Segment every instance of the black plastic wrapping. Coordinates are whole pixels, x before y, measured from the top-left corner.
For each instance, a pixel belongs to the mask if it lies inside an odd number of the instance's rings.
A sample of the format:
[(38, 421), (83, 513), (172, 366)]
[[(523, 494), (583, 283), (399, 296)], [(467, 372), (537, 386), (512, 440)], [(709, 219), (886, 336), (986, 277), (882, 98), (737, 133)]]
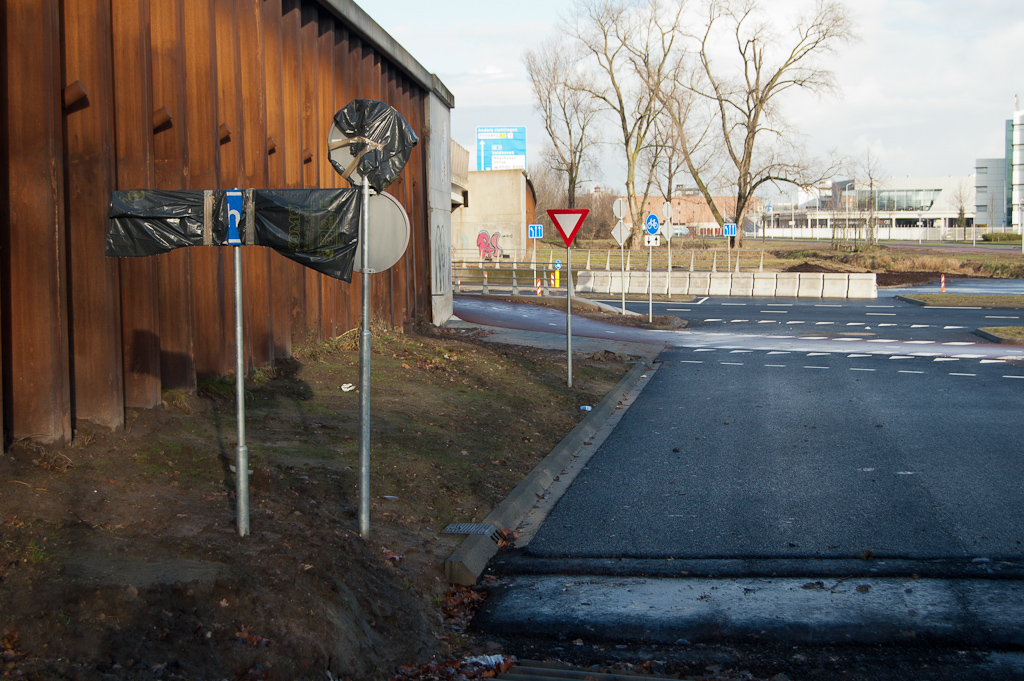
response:
[[(351, 281), (358, 241), (361, 200), (358, 189), (299, 189), (295, 190), (251, 190), (255, 225), (251, 225), (248, 209), (242, 209), (238, 226), (243, 243), (272, 248), (288, 258), (324, 274), (347, 282)], [(211, 191), (212, 203), (208, 238), (204, 239), (204, 208), (206, 191), (112, 191), (105, 253), (110, 257), (131, 257), (157, 255), (179, 247), (208, 245), (221, 246), (228, 244), (228, 217), (225, 190)]]
[[(204, 191), (129, 190), (112, 192), (106, 247), (106, 256), (131, 257), (156, 255), (183, 246), (203, 245), (204, 205)], [(227, 220), (225, 191), (213, 191), (214, 204), (212, 236), (214, 245), (227, 243)]]
[[(357, 166), (358, 174), (366, 177), (369, 184), (379, 194), (393, 183), (405, 166), (413, 149), (418, 142), (418, 138), (406, 120), (391, 105), (375, 100), (355, 99), (334, 115), (334, 124), (349, 138), (363, 138), (379, 144), (381, 148), (372, 148), (363, 155)], [(355, 141), (348, 148), (353, 159), (368, 146), (363, 142)], [(342, 174), (345, 167), (332, 158), (331, 163)]]
[(272, 248), (292, 260), (327, 275), (347, 282), (351, 281), (358, 238), (361, 200), (357, 189), (297, 190), (254, 190), (255, 216), (255, 243)]

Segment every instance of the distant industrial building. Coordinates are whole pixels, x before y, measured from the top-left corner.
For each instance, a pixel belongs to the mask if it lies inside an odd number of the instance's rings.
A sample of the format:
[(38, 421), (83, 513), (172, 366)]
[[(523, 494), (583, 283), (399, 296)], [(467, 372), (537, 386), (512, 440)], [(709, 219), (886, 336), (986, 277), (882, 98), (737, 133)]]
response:
[(1000, 158), (976, 159), (977, 223), (998, 231), (1008, 230), (1020, 233), (1024, 212), (1024, 112), (1021, 108), (1019, 100), (1015, 99), (1015, 110), (1012, 119), (1006, 120), (1005, 133), (1005, 156)]

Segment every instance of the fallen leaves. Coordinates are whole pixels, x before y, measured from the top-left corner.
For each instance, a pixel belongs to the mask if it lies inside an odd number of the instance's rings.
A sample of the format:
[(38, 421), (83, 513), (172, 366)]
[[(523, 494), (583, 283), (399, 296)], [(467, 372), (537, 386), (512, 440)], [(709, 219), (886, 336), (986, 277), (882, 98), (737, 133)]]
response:
[(272, 642), (271, 640), (252, 633), (252, 628), (242, 624), (240, 628), (241, 631), (234, 633), (237, 639), (253, 647), (270, 645)]

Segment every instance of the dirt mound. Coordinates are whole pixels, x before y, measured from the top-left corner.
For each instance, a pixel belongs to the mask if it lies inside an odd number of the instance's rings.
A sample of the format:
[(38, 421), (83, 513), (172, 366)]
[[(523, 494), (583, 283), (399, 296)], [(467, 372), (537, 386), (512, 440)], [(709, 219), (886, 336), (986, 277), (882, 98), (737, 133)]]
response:
[(895, 287), (925, 285), (937, 282), (942, 273), (932, 272), (881, 272), (877, 274), (877, 285), (881, 287)]
[(843, 273), (846, 271), (814, 263), (804, 262), (799, 264), (793, 265), (784, 269), (783, 272), (812, 273)]

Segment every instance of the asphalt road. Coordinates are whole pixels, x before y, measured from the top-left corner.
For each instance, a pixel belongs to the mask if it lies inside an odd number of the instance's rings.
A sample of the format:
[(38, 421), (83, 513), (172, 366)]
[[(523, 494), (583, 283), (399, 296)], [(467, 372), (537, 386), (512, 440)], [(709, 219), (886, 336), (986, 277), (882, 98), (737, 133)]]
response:
[[(493, 560), (492, 570), (505, 578), (478, 618), (481, 630), (522, 641), (553, 640), (543, 651), (560, 651), (558, 640), (577, 637), (599, 657), (608, 641), (659, 643), (689, 656), (692, 643), (752, 642), (766, 669), (818, 674), (793, 663), (791, 644), (895, 646), (869, 649), (888, 657), (859, 676), (822, 676), (818, 678), (907, 679), (905, 641), (942, 650), (970, 645), (986, 651), (968, 665), (958, 658), (920, 667), (921, 678), (1015, 678), (1024, 673), (1024, 659), (1002, 667), (997, 650), (1024, 646), (1024, 626), (1015, 615), (1024, 604), (1024, 492), (1019, 445), (1024, 435), (1024, 348), (987, 344), (970, 332), (981, 326), (1016, 324), (1017, 311), (920, 308), (883, 294), (875, 301), (718, 298), (656, 305), (656, 314), (678, 314), (690, 322), (683, 332), (644, 332), (573, 323), (574, 334), (665, 343), (649, 382), (537, 527), (530, 527), (528, 543)], [(458, 315), (499, 326), (523, 324), (565, 332), (556, 312), (463, 299), (455, 302)], [(864, 649), (828, 648), (842, 674), (858, 665)], [(995, 283), (998, 293), (1023, 282)], [(647, 312), (640, 301), (629, 308)]]

